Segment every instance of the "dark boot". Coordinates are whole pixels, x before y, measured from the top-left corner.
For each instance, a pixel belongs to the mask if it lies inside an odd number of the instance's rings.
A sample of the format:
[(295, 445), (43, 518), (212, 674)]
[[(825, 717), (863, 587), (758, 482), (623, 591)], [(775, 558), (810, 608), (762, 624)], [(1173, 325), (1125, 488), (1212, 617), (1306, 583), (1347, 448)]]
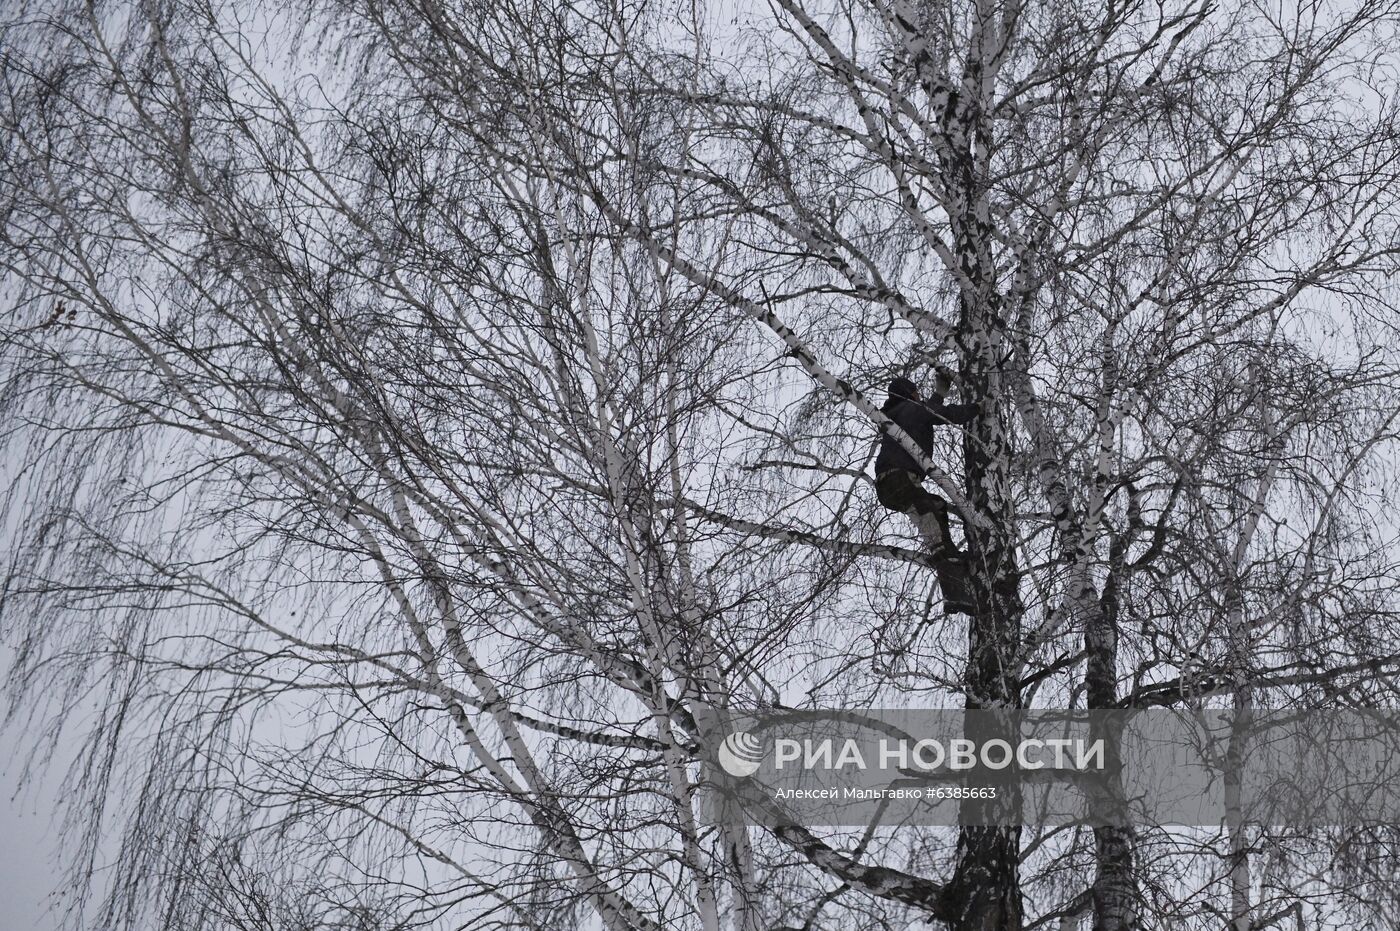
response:
[(938, 559), (935, 564), (940, 588), (944, 601), (944, 611), (948, 614), (955, 614), (959, 613), (971, 615), (975, 612), (968, 576), (966, 557), (960, 554), (956, 557), (947, 557)]

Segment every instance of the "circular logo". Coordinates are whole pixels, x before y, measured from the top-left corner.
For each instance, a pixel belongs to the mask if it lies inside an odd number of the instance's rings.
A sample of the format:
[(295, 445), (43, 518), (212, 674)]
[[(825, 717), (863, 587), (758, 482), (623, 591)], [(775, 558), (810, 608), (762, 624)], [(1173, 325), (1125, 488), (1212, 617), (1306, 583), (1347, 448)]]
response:
[(747, 732), (735, 731), (722, 741), (718, 753), (718, 760), (725, 772), (734, 777), (748, 777), (753, 775), (760, 767), (765, 754), (760, 740)]

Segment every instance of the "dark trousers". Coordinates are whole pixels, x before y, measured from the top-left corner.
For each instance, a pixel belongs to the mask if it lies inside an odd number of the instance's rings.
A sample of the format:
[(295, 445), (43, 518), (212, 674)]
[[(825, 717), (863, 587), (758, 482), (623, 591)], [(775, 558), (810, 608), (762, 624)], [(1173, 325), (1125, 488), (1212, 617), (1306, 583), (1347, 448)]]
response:
[(943, 537), (943, 545), (952, 551), (954, 545), (950, 530), (947, 504), (941, 497), (924, 489), (919, 475), (902, 469), (892, 469), (878, 475), (876, 481), (877, 497), (881, 504), (888, 509), (902, 513), (912, 512), (921, 516), (931, 515), (936, 519)]

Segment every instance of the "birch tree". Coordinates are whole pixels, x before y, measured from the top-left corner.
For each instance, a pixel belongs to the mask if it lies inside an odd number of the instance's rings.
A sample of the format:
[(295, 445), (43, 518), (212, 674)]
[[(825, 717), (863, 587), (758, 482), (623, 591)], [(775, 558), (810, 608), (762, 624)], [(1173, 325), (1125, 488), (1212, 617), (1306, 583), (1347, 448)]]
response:
[[(10, 16), (4, 38), (4, 387), (9, 557), (0, 619), (19, 656), (9, 679), (16, 727), (86, 740), (71, 780), (73, 924), (210, 928), (887, 928), (929, 923), (953, 929), (1392, 927), (1394, 840), (1386, 831), (1008, 827), (853, 832), (711, 825), (700, 814), (701, 713), (772, 707), (1299, 707), (1391, 704), (1398, 665), (1390, 493), (1396, 406), (1394, 4), (1266, 9), (1254, 5), (797, 3), (756, 7), (502, 0), (276, 6), (187, 0), (162, 4), (41, 4)], [(943, 616), (934, 573), (912, 524), (878, 507), (868, 472), (889, 377), (929, 380), (942, 365), (981, 414), (925, 460), (972, 554), (973, 616)]]

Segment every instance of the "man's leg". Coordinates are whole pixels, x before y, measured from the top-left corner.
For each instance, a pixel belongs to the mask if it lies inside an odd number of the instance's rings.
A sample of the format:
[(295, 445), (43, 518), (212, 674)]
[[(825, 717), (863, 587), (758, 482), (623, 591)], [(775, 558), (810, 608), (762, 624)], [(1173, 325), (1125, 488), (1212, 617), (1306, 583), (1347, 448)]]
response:
[(938, 524), (944, 543), (944, 548), (936, 564), (936, 569), (947, 612), (973, 614), (975, 610), (968, 581), (968, 570), (966, 554), (956, 548), (950, 530), (947, 504), (941, 497), (920, 487), (921, 499), (917, 506), (927, 511)]
[(877, 477), (877, 495), (882, 505), (891, 510), (911, 515), (925, 536), (937, 536), (939, 547), (951, 553), (956, 552), (951, 534), (946, 502), (939, 496), (928, 491), (922, 487), (920, 478), (913, 473), (903, 470), (892, 470)]
[(935, 566), (940, 588), (944, 601), (944, 609), (946, 613), (957, 613), (974, 614), (975, 609), (968, 577), (968, 564), (962, 553), (956, 556), (941, 558), (936, 561)]
[(956, 552), (955, 545), (951, 534), (948, 509), (946, 501), (938, 495), (925, 490), (922, 486), (916, 486), (917, 492), (913, 505), (919, 513), (931, 515), (937, 523), (946, 549), (951, 552)]
[(876, 481), (877, 497), (882, 505), (889, 510), (904, 513), (911, 509), (917, 485), (916, 476), (904, 470), (896, 469), (878, 474)]
[(902, 471), (891, 471), (877, 477), (877, 495), (882, 505), (889, 509), (910, 515), (925, 538), (938, 537), (934, 552), (936, 570), (947, 611), (951, 613), (972, 613), (974, 609), (967, 581), (966, 565), (961, 553), (955, 549), (951, 535), (946, 502), (940, 497), (923, 489), (917, 475)]
[(942, 497), (925, 489), (919, 484), (913, 484), (910, 496), (910, 510), (916, 515), (915, 519), (925, 535), (931, 537), (936, 531), (939, 541), (939, 552), (949, 559), (956, 559), (962, 555), (957, 548), (951, 533), (947, 503)]

